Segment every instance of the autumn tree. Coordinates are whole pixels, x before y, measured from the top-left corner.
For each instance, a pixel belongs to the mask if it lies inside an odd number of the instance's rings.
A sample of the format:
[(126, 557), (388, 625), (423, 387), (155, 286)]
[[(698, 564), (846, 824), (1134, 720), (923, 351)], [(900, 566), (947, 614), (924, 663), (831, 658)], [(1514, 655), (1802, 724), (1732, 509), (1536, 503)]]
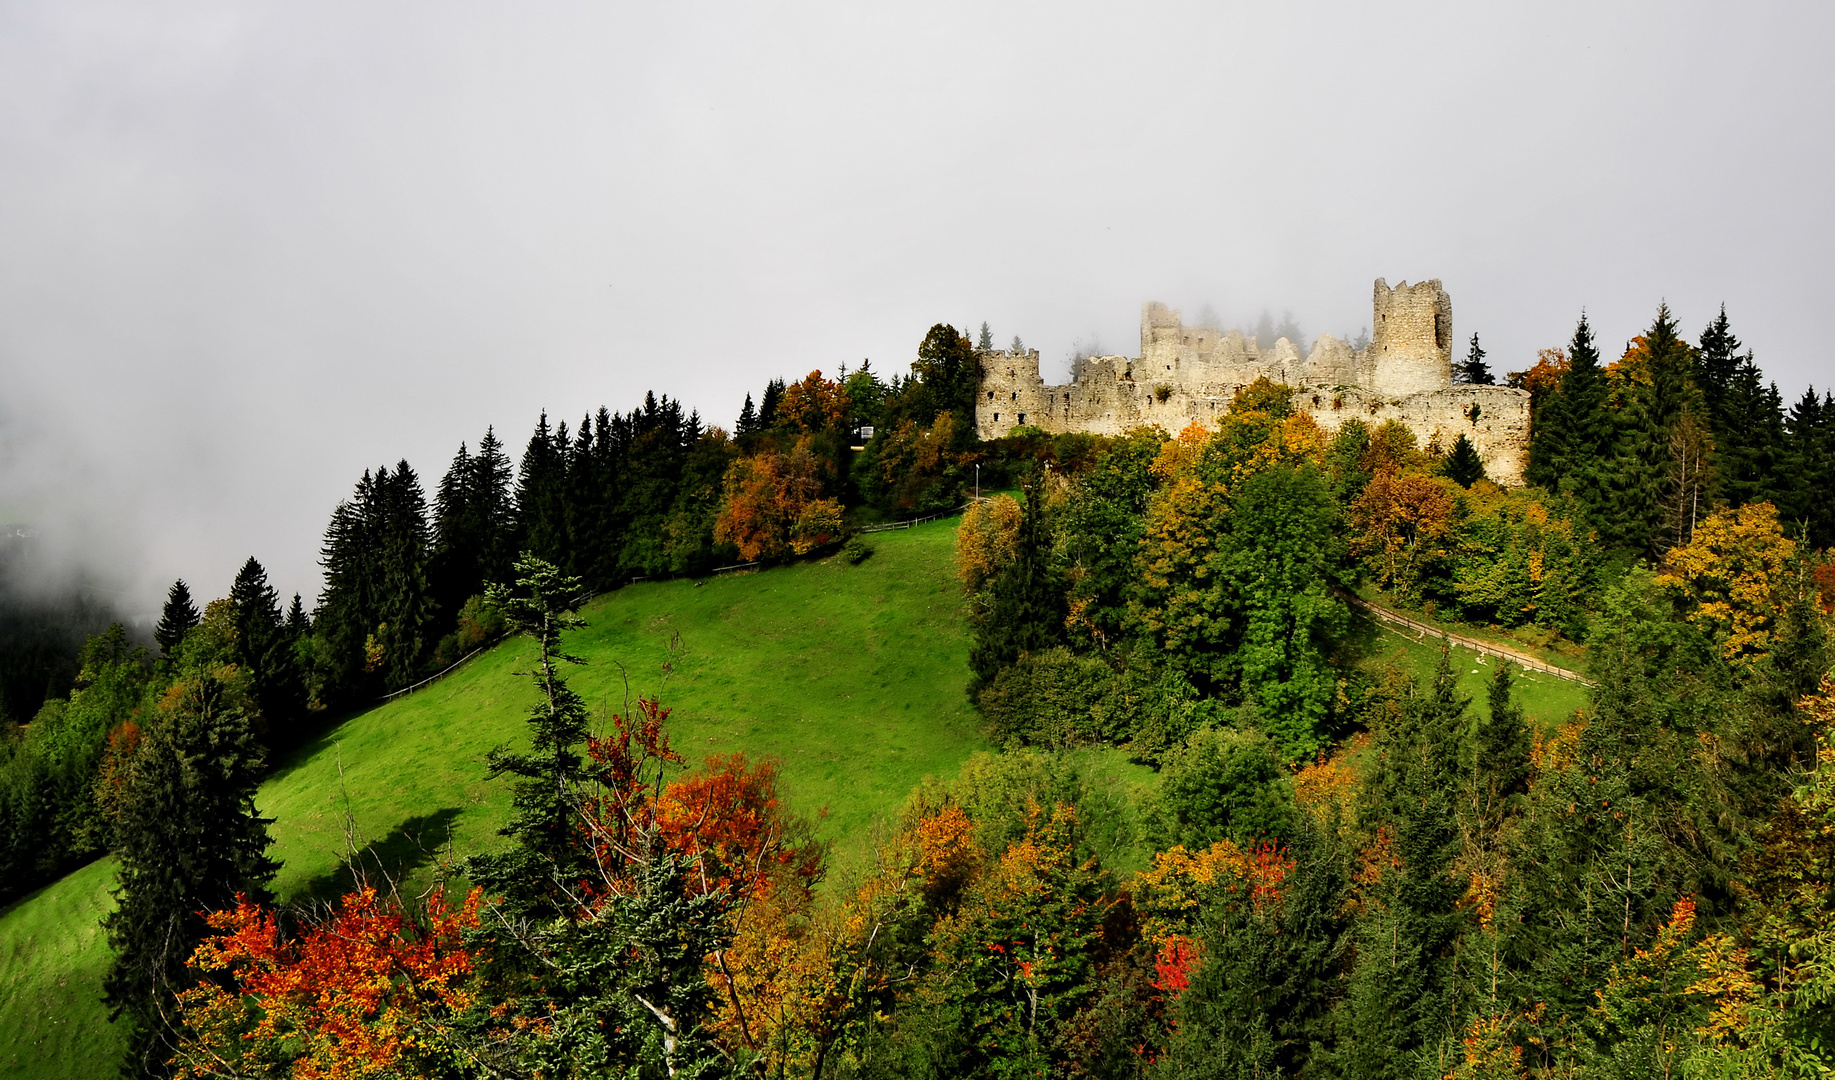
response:
[(712, 533), (717, 541), (732, 544), (745, 561), (775, 560), (810, 551), (839, 537), (842, 528), (839, 502), (823, 498), (824, 488), (833, 482), (829, 462), (815, 453), (811, 438), (803, 435), (789, 452), (766, 451), (733, 461), (725, 476), (722, 505)]
[(1352, 552), (1363, 557), (1380, 585), (1408, 597), (1418, 596), (1424, 582), (1437, 571), (1450, 552), (1454, 523), (1455, 500), (1448, 481), (1415, 473), (1386, 470), (1377, 473), (1351, 506)]
[(1744, 665), (1753, 665), (1769, 653), (1777, 620), (1790, 601), (1787, 594), (1797, 545), (1784, 534), (1775, 509), (1767, 502), (1709, 514), (1696, 530), (1693, 541), (1669, 550), (1659, 582), (1682, 598), (1687, 619), (1711, 634), (1728, 659)]
[(1017, 540), (1023, 511), (1019, 502), (1008, 495), (1000, 494), (970, 505), (964, 513), (955, 534), (955, 558), (957, 575), (970, 597), (980, 592), (1015, 558)]

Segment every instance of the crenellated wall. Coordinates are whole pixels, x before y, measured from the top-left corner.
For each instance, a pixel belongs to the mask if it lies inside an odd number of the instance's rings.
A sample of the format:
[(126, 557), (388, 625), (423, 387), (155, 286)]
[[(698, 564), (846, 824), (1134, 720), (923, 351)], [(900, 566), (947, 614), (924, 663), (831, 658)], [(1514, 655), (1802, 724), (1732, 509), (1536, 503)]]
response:
[(1408, 425), (1424, 448), (1447, 449), (1462, 432), (1475, 445), (1492, 480), (1520, 485), (1528, 441), (1528, 393), (1507, 387), (1451, 384), (1451, 302), (1437, 280), (1393, 287), (1376, 279), (1371, 346), (1361, 351), (1324, 334), (1305, 358), (1285, 337), (1265, 351), (1239, 332), (1185, 327), (1177, 312), (1155, 301), (1143, 306), (1140, 357), (1107, 356), (1085, 359), (1075, 382), (1060, 386), (1043, 383), (1037, 350), (981, 352), (982, 376), (976, 423), (982, 438), (998, 438), (1022, 423), (1050, 432), (1080, 431), (1113, 435), (1154, 424), (1173, 434), (1195, 421), (1214, 428), (1237, 391), (1263, 376), (1297, 388), (1295, 403), (1330, 433), (1355, 417), (1374, 427), (1392, 419)]

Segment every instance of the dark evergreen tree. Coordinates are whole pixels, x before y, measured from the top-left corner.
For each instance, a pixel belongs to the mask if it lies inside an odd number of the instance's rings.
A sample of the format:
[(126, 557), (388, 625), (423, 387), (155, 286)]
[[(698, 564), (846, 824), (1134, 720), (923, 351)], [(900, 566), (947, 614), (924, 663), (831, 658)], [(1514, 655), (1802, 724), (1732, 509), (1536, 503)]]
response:
[(586, 662), (562, 651), (561, 634), (585, 624), (575, 613), (586, 592), (581, 581), (534, 555), (525, 555), (516, 565), (515, 585), (492, 584), (486, 592), (512, 631), (530, 637), (538, 650), (531, 674), (539, 699), (530, 709), (531, 749), (524, 754), (499, 745), (486, 758), (491, 778), (512, 775), (512, 819), (499, 833), (516, 842), (510, 851), (474, 857), (466, 863), (469, 878), (502, 898), (519, 917), (553, 917), (569, 915), (579, 904), (570, 892), (588, 869), (577, 838), (582, 786), (588, 777), (581, 751), (589, 729), (588, 706), (568, 687), (560, 665)]
[(1512, 694), (1513, 681), (1510, 662), (1499, 660), (1489, 689), (1486, 714), (1481, 717), (1474, 734), (1470, 788), (1475, 816), (1480, 823), (1494, 827), (1508, 800), (1526, 793), (1530, 776), (1531, 732), (1522, 709)]
[(1455, 441), (1443, 465), (1443, 472), (1446, 477), (1466, 488), (1470, 488), (1476, 481), (1485, 477), (1483, 462), (1467, 435), (1462, 432)]
[(258, 817), (253, 803), (263, 760), (249, 713), (231, 689), (210, 673), (183, 677), (170, 711), (147, 724), (116, 829), (119, 866), (116, 910), (103, 919), (115, 961), (103, 984), (112, 1019), (127, 1018), (132, 1025), (125, 1071), (132, 1076), (163, 1076), (176, 1041), (176, 993), (195, 984), (197, 975), (187, 973), (187, 960), (206, 932), (204, 913), (232, 907), (238, 893), (264, 903), (277, 863), (267, 857), (269, 819)]
[(311, 622), (303, 607), (301, 595), (295, 592), (286, 618), (285, 633), (289, 640), (296, 641), (311, 633)]
[(1787, 478), (1780, 511), (1788, 523), (1788, 532), (1805, 536), (1811, 545), (1819, 548), (1835, 545), (1835, 499), (1831, 499), (1830, 492), (1835, 491), (1835, 398), (1819, 397), (1812, 385), (1792, 407), (1785, 423), (1784, 471)]
[(1022, 656), (1047, 649), (1061, 640), (1064, 614), (1064, 592), (1052, 562), (1052, 541), (1043, 506), (1043, 474), (1034, 470), (1022, 484), (1025, 503), (1018, 533), (1014, 560), (996, 576), (990, 608), (976, 617), (970, 663), (973, 676), (969, 690), (971, 698), (992, 682), (996, 675)]
[(748, 393), (746, 397), (735, 428), (736, 435), (743, 437), (753, 435), (759, 428), (758, 415), (753, 403), (752, 396)]
[(1610, 387), (1584, 312), (1569, 345), (1570, 368), (1532, 428), (1528, 468), (1530, 481), (1569, 494), (1576, 500), (1588, 521), (1604, 532), (1613, 509), (1611, 482), (1617, 464), (1618, 444), (1617, 421), (1610, 404)]
[(235, 659), (238, 664), (251, 673), (252, 692), (266, 726), (266, 741), (271, 748), (291, 745), (298, 736), (297, 725), (305, 711), (304, 683), (299, 672), (291, 639), (287, 635), (277, 593), (270, 585), (264, 567), (251, 556), (239, 571), (232, 585), (229, 597), (236, 623)]
[(387, 687), (396, 688), (407, 685), (419, 676), (436, 637), (434, 607), (428, 572), (432, 546), (424, 494), (413, 469), (405, 460), (399, 462), (393, 474), (378, 469), (379, 510), (377, 560), (378, 602), (372, 636)]
[(1348, 853), (1337, 835), (1302, 815), (1299, 830), (1286, 848), (1295, 865), (1283, 884), (1279, 906), (1246, 904), (1234, 899), (1213, 898), (1203, 913), (1204, 960), (1175, 1004), (1177, 1020), (1163, 1066), (1153, 1075), (1187, 1080), (1315, 1075), (1314, 1061), (1329, 1053), (1331, 1013), (1343, 993), (1343, 970), (1352, 939), (1348, 907), (1352, 886)]
[(472, 458), (472, 476), (469, 488), (472, 505), (470, 516), (479, 539), (479, 575), (469, 596), (481, 591), (485, 583), (508, 580), (519, 549), (517, 508), (514, 500), (512, 464), (494, 434), (494, 428), (488, 428)]
[(1467, 358), (1456, 368), (1454, 381), (1461, 384), (1480, 385), (1494, 385), (1495, 381), (1494, 376), (1485, 361), (1486, 351), (1481, 347), (1478, 334), (1474, 333), (1470, 341)]
[(462, 442), (435, 493), (432, 517), (433, 548), (428, 570), (434, 603), (444, 618), (450, 619), (469, 597), (481, 590), (483, 578), (480, 564), (485, 540), (473, 490), (476, 466), (466, 444)]
[(1443, 647), (1441, 659), (1430, 686), (1416, 689), (1377, 727), (1375, 772), (1364, 795), (1366, 804), (1359, 820), (1386, 823), (1393, 838), (1394, 866), (1386, 867), (1376, 891), (1380, 906), (1360, 926), (1359, 961), (1351, 979), (1340, 1036), (1346, 1073), (1370, 1078), (1415, 1076), (1440, 1044), (1458, 1034), (1463, 1015), (1455, 975), (1455, 946), (1466, 919), (1458, 904), (1462, 890), (1449, 872), (1460, 847), (1457, 798), (1460, 790), (1459, 751), (1468, 702), (1457, 694), (1448, 645)]
[(1697, 449), (1687, 437), (1700, 410), (1690, 376), (1694, 363), (1691, 346), (1677, 333), (1677, 323), (1663, 303), (1635, 354), (1645, 368), (1625, 381), (1623, 413), (1623, 440), (1612, 487), (1612, 507), (1599, 524), (1610, 540), (1631, 551), (1659, 555), (1679, 539), (1673, 528), (1665, 528), (1676, 515), (1673, 500), (1679, 496), (1678, 488), (1687, 483), (1687, 468), (1678, 474), (1679, 455), (1694, 455)]
[(551, 430), (544, 410), (524, 452), (518, 473), (516, 499), (520, 519), (522, 543), (527, 551), (558, 566), (566, 563), (568, 554), (565, 496), (567, 453), (569, 448), (565, 422), (556, 430)]
[(773, 379), (768, 383), (761, 400), (758, 415), (759, 430), (770, 430), (779, 423), (778, 410), (787, 386), (783, 379)]
[(199, 623), (200, 614), (193, 601), (186, 583), (181, 578), (172, 585), (154, 633), (154, 639), (163, 657), (171, 658), (187, 632)]

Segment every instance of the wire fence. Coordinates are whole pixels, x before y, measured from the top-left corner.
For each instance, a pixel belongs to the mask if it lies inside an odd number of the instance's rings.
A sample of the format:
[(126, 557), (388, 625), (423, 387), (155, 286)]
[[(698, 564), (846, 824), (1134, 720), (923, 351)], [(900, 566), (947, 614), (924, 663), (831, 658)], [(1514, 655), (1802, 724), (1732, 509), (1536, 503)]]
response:
[(1447, 631), (1380, 606), (1348, 592), (1339, 591), (1339, 595), (1353, 605), (1387, 622), (1409, 629), (1426, 636), (1446, 639), (1452, 643), (1479, 653), (1508, 660), (1527, 670), (1537, 671), (1589, 687), (1594, 684), (1579, 673), (1550, 664), (1526, 652)]

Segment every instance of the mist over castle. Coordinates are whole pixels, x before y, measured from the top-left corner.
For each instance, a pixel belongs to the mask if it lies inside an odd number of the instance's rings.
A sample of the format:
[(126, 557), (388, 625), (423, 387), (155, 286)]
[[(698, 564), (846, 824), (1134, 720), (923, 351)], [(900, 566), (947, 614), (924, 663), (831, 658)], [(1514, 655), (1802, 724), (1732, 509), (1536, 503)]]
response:
[(1462, 433), (1475, 446), (1488, 476), (1502, 484), (1522, 484), (1529, 439), (1530, 393), (1514, 387), (1454, 384), (1452, 374), (1453, 320), (1451, 300), (1438, 279), (1391, 287), (1378, 277), (1373, 286), (1372, 341), (1360, 350), (1326, 333), (1303, 358), (1298, 344), (1282, 337), (1266, 350), (1239, 331), (1185, 326), (1179, 312), (1155, 301), (1142, 306), (1139, 356), (1101, 356), (1084, 359), (1070, 384), (1048, 385), (1042, 380), (1038, 350), (983, 352), (976, 430), (983, 439), (1001, 438), (1024, 424), (1052, 433), (1069, 432), (1115, 435), (1139, 426), (1158, 425), (1172, 434), (1194, 422), (1215, 428), (1236, 392), (1261, 377), (1298, 388), (1293, 408), (1310, 415), (1328, 435), (1353, 418), (1374, 426), (1393, 420), (1410, 428), (1421, 446), (1445, 451)]

